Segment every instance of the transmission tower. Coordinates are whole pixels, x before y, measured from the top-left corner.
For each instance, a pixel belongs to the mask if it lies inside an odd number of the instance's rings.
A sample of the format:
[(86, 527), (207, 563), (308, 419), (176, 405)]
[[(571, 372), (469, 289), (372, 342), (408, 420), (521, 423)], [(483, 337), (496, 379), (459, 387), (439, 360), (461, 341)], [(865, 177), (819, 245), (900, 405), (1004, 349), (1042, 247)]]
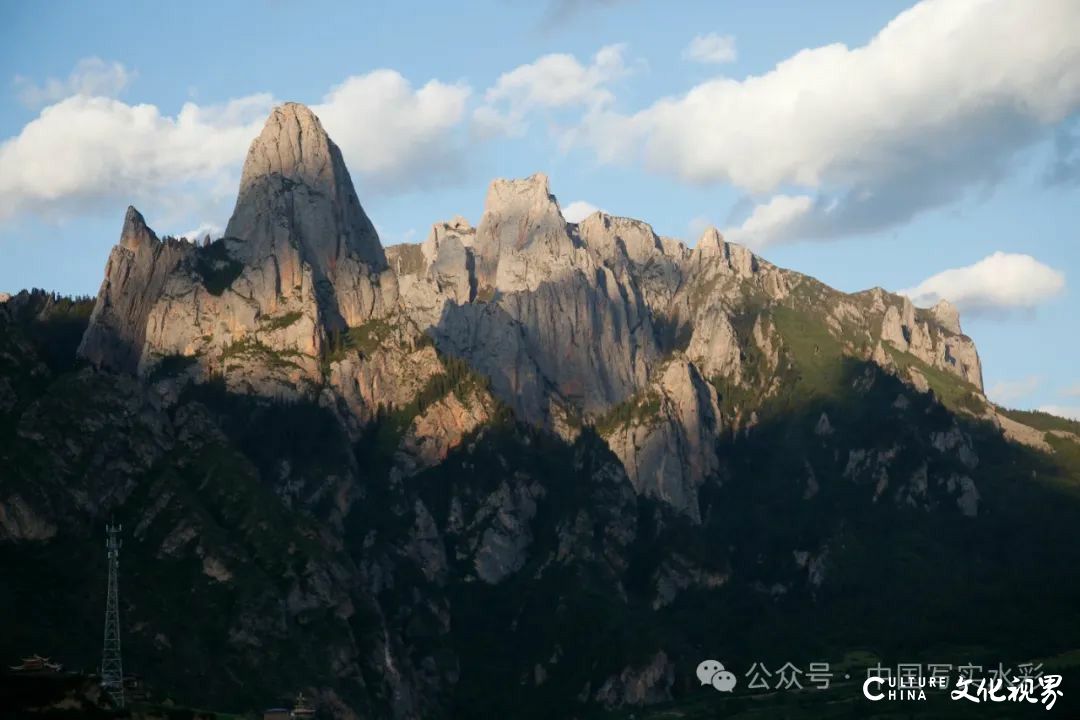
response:
[(124, 707), (124, 696), (119, 617), (118, 588), (119, 553), (122, 543), (119, 537), (122, 527), (109, 525), (106, 529), (107, 533), (106, 543), (108, 563), (107, 601), (104, 628), (104, 638), (101, 669), (102, 686), (120, 708)]

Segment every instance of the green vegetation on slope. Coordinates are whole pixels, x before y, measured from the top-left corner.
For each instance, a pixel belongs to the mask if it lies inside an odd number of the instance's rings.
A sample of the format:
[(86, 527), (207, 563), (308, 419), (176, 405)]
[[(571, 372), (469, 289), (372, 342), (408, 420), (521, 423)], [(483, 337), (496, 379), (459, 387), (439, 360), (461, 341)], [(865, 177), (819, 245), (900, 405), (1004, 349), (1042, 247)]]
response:
[(206, 246), (199, 246), (195, 251), (194, 268), (201, 278), (204, 286), (212, 295), (219, 296), (225, 292), (240, 275), (243, 271), (243, 264), (231, 257), (228, 251), (225, 238), (221, 238)]
[(300, 367), (294, 359), (303, 356), (299, 351), (292, 349), (286, 349), (276, 350), (264, 344), (253, 335), (247, 335), (230, 343), (223, 348), (220, 359), (225, 368), (231, 368), (230, 359), (245, 359), (262, 364), (273, 369), (286, 371)]
[(648, 424), (659, 414), (661, 407), (661, 397), (653, 391), (649, 390), (635, 394), (613, 407), (596, 420), (594, 424), (595, 429), (600, 435), (605, 436), (622, 427), (640, 424)]
[(1059, 431), (1080, 435), (1080, 422), (1039, 411), (1029, 411), (1001, 408), (1000, 411), (1009, 418), (1044, 432)]
[(341, 361), (351, 352), (358, 352), (363, 356), (369, 356), (376, 352), (390, 336), (395, 329), (386, 319), (378, 318), (366, 322), (358, 326), (347, 328), (344, 332), (337, 330), (331, 331), (327, 344), (327, 350), (325, 355), (324, 364)]
[(274, 332), (291, 326), (301, 319), (302, 313), (298, 311), (293, 311), (277, 316), (264, 316), (259, 318), (259, 330), (265, 332)]
[[(366, 429), (364, 436), (358, 444), (360, 454), (382, 469), (390, 462), (403, 436), (414, 420), (432, 405), (453, 392), (461, 402), (467, 402), (472, 390), (490, 394), (490, 380), (475, 372), (464, 360), (440, 354), (443, 371), (432, 376), (410, 402), (400, 407), (379, 406), (373, 419)], [(504, 421), (511, 411), (500, 403), (496, 403), (496, 417), (493, 422)]]

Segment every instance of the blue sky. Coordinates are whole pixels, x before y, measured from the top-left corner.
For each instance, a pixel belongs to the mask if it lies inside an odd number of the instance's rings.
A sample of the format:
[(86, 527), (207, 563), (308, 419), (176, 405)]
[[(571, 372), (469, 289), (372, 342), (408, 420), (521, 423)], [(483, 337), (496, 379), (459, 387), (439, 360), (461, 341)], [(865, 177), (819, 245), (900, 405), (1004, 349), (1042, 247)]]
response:
[(907, 291), (923, 305), (945, 296), (960, 306), (965, 329), (978, 343), (990, 396), (1005, 404), (1080, 415), (1080, 339), (1075, 331), (1080, 264), (1080, 8), (1070, 0), (931, 0), (927, 2), (650, 2), (627, 0), (502, 1), (459, 3), (201, 3), (0, 4), (0, 292), (35, 286), (73, 293), (95, 293), (128, 203), (136, 205), (160, 234), (223, 228), (230, 213), (246, 148), (272, 104), (289, 99), (311, 104), (343, 151), (362, 201), (386, 244), (422, 240), (431, 224), (459, 213), (476, 223), (490, 179), (545, 171), (565, 210), (593, 207), (649, 221), (659, 233), (692, 242), (710, 223), (775, 263), (807, 273), (847, 292), (875, 286)]

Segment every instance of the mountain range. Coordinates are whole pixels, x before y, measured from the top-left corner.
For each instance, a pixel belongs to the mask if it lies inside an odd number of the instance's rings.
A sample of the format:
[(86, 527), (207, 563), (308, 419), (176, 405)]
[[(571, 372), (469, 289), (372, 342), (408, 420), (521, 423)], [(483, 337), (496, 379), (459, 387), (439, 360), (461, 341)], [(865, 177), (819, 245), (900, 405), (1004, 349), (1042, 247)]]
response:
[[(104, 601), (103, 526), (122, 521), (126, 538), (121, 562), (125, 660), (164, 696), (192, 706), (253, 710), (305, 690), (329, 717), (590, 717), (677, 710), (685, 717), (764, 717), (698, 683), (694, 667), (714, 655), (735, 668), (827, 661), (844, 668), (865, 662), (1038, 663), (1072, 672), (1080, 662), (1080, 422), (997, 407), (985, 397), (979, 353), (947, 300), (925, 309), (879, 287), (851, 295), (767, 261), (709, 228), (691, 248), (637, 220), (596, 213), (567, 223), (545, 175), (491, 182), (477, 227), (460, 217), (434, 224), (424, 243), (383, 246), (356, 193), (340, 152), (309, 108), (291, 103), (275, 108), (247, 154), (235, 209), (222, 238), (191, 241), (159, 236), (129, 207), (96, 299), (68, 299), (35, 290), (0, 301), (0, 557), (10, 582), (0, 610), (21, 620), (0, 636), (0, 654), (42, 652), (93, 668)], [(836, 697), (773, 717), (871, 717), (854, 688), (837, 704)]]

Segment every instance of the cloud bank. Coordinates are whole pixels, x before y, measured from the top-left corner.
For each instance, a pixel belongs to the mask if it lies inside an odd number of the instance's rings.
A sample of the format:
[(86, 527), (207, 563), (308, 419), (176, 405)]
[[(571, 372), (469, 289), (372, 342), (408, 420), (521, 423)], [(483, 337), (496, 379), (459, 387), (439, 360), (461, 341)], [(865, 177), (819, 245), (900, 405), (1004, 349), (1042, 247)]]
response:
[[(219, 105), (184, 104), (177, 114), (170, 116), (151, 104), (129, 104), (111, 97), (86, 95), (82, 90), (96, 87), (92, 82), (77, 93), (44, 108), (19, 134), (0, 143), (0, 221), (26, 211), (54, 217), (75, 214), (101, 202), (182, 202), (161, 197), (186, 193), (220, 199), (233, 197), (246, 150), (277, 100), (268, 93), (250, 95)], [(349, 78), (330, 90), (314, 109), (343, 152), (350, 171), (367, 192), (396, 192), (422, 187), (446, 177), (460, 167), (466, 143), (458, 129), (465, 117), (470, 88), (433, 80), (416, 89), (395, 70), (378, 70)]]
[[(989, 188), (1009, 172), (1020, 151), (1057, 133), (1056, 160), (1045, 181), (1064, 185), (1078, 178), (1076, 118), (1080, 110), (1080, 4), (1072, 0), (925, 0), (895, 18), (862, 47), (835, 44), (800, 50), (763, 74), (737, 79), (719, 76), (631, 113), (622, 110), (614, 88), (630, 71), (624, 44), (606, 45), (585, 61), (564, 53), (549, 54), (500, 74), (482, 94), (465, 84), (431, 80), (417, 87), (395, 70), (382, 69), (344, 79), (313, 106), (339, 145), (363, 192), (394, 193), (429, 187), (460, 174), (480, 141), (526, 133), (535, 117), (547, 118), (561, 149), (583, 148), (604, 164), (630, 164), (692, 185), (731, 184), (745, 192), (746, 213), (725, 231), (730, 238), (759, 249), (780, 243), (867, 233), (902, 224), (921, 212), (954, 202), (974, 190)], [(24, 211), (62, 217), (101, 200), (176, 202), (209, 189), (217, 197), (231, 194), (248, 143), (276, 98), (258, 93), (213, 106), (187, 103), (174, 115), (152, 105), (124, 103), (116, 98), (132, 74), (120, 64), (91, 58), (81, 61), (68, 78), (22, 87), (27, 101), (51, 103), (16, 135), (0, 143), (0, 221)], [(735, 57), (734, 38), (713, 33), (695, 37), (684, 52), (689, 60), (723, 63)], [(597, 0), (551, 3), (555, 15), (570, 16)]]
[(542, 56), (532, 63), (522, 65), (502, 74), (484, 95), (484, 104), (474, 111), (474, 118), (482, 131), (489, 135), (494, 134), (522, 135), (527, 128), (526, 119), (529, 113), (536, 111), (580, 107), (599, 109), (611, 103), (615, 98), (607, 85), (628, 72), (624, 59), (625, 46), (617, 44), (603, 47), (595, 54), (590, 65), (581, 64), (573, 55), (559, 53)]
[[(778, 63), (769, 73), (738, 80), (721, 77), (699, 84), (682, 95), (664, 98), (631, 115), (604, 107), (591, 113), (572, 137), (573, 144), (590, 148), (601, 162), (643, 164), (646, 168), (691, 184), (730, 183), (757, 197), (773, 194), (812, 197), (813, 203), (800, 202), (801, 212), (778, 215), (777, 205), (767, 198), (763, 212), (773, 222), (767, 231), (760, 215), (752, 224), (762, 244), (873, 231), (905, 221), (921, 211), (955, 201), (971, 188), (990, 186), (1003, 176), (1018, 151), (1051, 134), (1051, 128), (1080, 109), (1080, 3), (1070, 0), (926, 0), (898, 16), (864, 46), (853, 48), (837, 44), (803, 50)], [(789, 212), (795, 208), (789, 200), (780, 202)]]
[(946, 270), (928, 278), (915, 287), (900, 291), (917, 305), (930, 306), (942, 299), (947, 299), (962, 312), (969, 314), (998, 314), (1016, 310), (1029, 310), (1063, 292), (1066, 284), (1065, 274), (1038, 261), (1029, 255), (1006, 253), (999, 251), (969, 266)]

